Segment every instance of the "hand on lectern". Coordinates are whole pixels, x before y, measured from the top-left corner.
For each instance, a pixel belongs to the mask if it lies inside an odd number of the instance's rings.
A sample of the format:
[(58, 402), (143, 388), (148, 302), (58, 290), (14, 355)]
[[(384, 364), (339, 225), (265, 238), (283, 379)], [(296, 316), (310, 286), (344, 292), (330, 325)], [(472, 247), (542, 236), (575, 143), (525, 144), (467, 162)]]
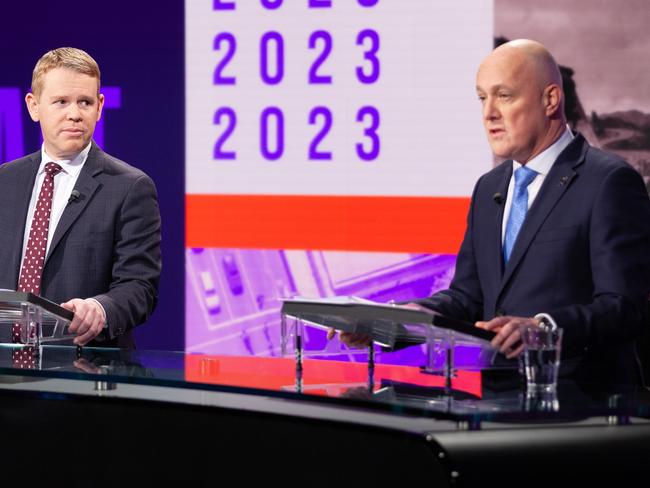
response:
[(521, 330), (528, 327), (538, 327), (540, 323), (539, 319), (530, 317), (503, 316), (499, 316), (487, 321), (479, 321), (475, 323), (476, 327), (498, 333), (492, 340), (491, 344), (508, 358), (512, 358), (516, 357), (522, 352), (524, 347), (521, 341)]
[[(344, 344), (349, 347), (356, 348), (364, 348), (369, 347), (372, 343), (371, 337), (367, 334), (361, 333), (341, 332), (339, 335), (339, 340)], [(336, 334), (336, 329), (330, 328), (327, 334), (327, 339), (330, 340), (334, 338)]]
[(68, 330), (77, 336), (74, 340), (74, 344), (82, 346), (86, 344), (96, 337), (103, 329), (106, 320), (103, 309), (99, 303), (93, 299), (82, 299), (76, 298), (61, 304), (61, 306), (75, 313)]

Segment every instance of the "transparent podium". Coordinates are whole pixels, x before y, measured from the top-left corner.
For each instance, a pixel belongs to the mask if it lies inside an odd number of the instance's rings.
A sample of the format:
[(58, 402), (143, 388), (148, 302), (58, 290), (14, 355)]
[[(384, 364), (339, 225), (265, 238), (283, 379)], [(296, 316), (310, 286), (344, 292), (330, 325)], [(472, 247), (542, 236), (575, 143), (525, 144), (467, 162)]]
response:
[(12, 332), (15, 326), (20, 327), (20, 340), (21, 346), (37, 347), (45, 343), (59, 343), (72, 339), (75, 335), (68, 333), (68, 328), (74, 315), (72, 312), (42, 297), (29, 293), (2, 290), (0, 294), (0, 343), (12, 343)]
[[(284, 299), (281, 311), (281, 355), (287, 355), (292, 347), (299, 368), (305, 353), (304, 344), (305, 326), (330, 329), (368, 337), (368, 363), (371, 368), (374, 362), (374, 343), (388, 350), (400, 349), (415, 345), (424, 345), (426, 350), (426, 360), (423, 369), (425, 373), (444, 374), (449, 380), (460, 366), (455, 362), (454, 351), (457, 345), (472, 345), (479, 349), (479, 364), (488, 365), (493, 364), (497, 351), (489, 344), (495, 333), (476, 328), (472, 324), (447, 317), (438, 313), (419, 310), (400, 305), (378, 303), (354, 297), (339, 297), (312, 299), (300, 297)], [(474, 369), (473, 365), (463, 365), (461, 369)]]

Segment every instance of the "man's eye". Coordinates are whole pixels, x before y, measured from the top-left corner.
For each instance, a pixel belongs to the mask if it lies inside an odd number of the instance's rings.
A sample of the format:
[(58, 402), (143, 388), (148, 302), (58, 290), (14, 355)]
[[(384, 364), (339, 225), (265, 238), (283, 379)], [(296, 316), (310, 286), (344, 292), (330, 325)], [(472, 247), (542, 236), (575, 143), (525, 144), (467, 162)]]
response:
[(510, 98), (510, 94), (504, 93), (502, 93), (497, 96), (501, 99), (506, 99)]

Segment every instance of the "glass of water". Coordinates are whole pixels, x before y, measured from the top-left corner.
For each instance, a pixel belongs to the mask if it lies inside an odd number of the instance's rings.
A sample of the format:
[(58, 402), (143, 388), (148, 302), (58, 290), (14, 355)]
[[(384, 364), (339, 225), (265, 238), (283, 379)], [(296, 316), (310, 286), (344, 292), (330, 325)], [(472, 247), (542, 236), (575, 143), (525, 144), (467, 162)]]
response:
[(527, 328), (522, 331), (522, 341), (524, 346), (523, 357), (523, 364), (526, 378), (527, 390), (533, 392), (551, 392), (556, 390), (558, 373), (560, 362), (562, 335), (562, 328), (552, 329), (544, 326)]

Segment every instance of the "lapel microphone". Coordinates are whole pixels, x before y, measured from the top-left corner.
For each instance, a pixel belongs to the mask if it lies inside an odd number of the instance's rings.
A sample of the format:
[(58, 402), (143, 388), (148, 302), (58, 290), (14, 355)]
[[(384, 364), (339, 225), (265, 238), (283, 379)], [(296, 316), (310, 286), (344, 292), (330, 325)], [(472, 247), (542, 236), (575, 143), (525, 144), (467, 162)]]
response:
[(68, 200), (68, 204), (72, 202), (75, 202), (79, 200), (80, 196), (81, 196), (79, 191), (75, 189), (73, 189), (70, 196)]
[(499, 192), (498, 192), (494, 194), (492, 198), (496, 204), (501, 205), (503, 204), (505, 200), (501, 193)]

